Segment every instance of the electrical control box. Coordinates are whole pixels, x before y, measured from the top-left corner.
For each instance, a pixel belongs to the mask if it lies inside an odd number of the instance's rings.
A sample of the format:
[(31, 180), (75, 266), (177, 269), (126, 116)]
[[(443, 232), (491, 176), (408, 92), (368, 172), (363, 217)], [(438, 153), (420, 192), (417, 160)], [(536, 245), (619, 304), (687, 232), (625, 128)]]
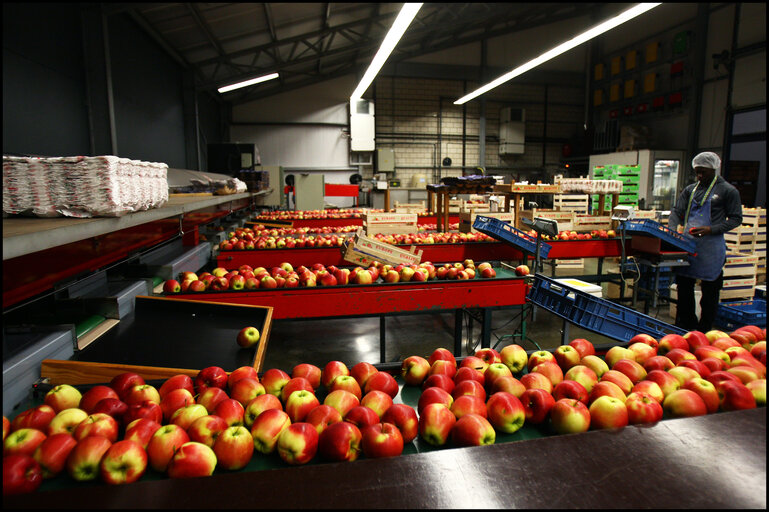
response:
[(376, 172), (394, 172), (394, 150), (390, 148), (378, 148), (376, 151)]

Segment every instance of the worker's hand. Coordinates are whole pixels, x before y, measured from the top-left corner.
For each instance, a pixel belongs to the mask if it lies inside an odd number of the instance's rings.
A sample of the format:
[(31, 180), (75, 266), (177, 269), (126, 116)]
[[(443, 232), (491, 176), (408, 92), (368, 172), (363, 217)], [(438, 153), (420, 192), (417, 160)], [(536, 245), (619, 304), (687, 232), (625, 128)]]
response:
[(711, 227), (709, 226), (703, 226), (701, 227), (696, 227), (690, 228), (689, 233), (691, 235), (695, 237), (699, 237), (706, 236), (711, 234)]

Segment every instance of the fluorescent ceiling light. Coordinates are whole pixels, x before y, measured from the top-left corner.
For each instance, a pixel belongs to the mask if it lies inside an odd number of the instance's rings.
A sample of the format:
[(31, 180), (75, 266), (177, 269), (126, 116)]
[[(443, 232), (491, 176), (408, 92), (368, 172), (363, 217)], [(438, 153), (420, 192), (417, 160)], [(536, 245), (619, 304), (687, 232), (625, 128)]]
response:
[(218, 93), (223, 93), (227, 92), (244, 87), (252, 85), (273, 79), (278, 78), (280, 74), (276, 73), (273, 73), (256, 78), (233, 84), (218, 88)]
[(349, 99), (354, 100), (360, 99), (365, 91), (366, 91), (410, 24), (423, 4), (421, 3), (405, 3), (386, 36), (370, 65), (356, 88)]
[(454, 102), (457, 105), (461, 105), (514, 78), (559, 55), (640, 15), (661, 4), (662, 3), (643, 3), (637, 5), (573, 38), (546, 52), (534, 59), (516, 68)]

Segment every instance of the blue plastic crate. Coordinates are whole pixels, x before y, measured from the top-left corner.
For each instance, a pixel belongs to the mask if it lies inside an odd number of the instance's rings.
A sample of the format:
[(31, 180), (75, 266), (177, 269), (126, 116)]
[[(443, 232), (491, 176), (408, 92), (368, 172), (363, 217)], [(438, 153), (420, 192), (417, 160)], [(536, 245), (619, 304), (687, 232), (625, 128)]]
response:
[(674, 231), (651, 219), (633, 219), (623, 223), (626, 232), (645, 234), (655, 237), (677, 248), (692, 254), (696, 252), (696, 244), (692, 238)]
[[(518, 248), (531, 254), (536, 254), (537, 239), (520, 230), (517, 229), (508, 223), (497, 219), (480, 215), (477, 215), (473, 224), (473, 228), (496, 239), (510, 244)], [(540, 256), (546, 259), (551, 247), (548, 243), (542, 242), (540, 249)]]
[(646, 333), (658, 339), (670, 333), (684, 335), (687, 331), (638, 312), (634, 310), (594, 296), (577, 289), (566, 286), (537, 272), (532, 288), (527, 296), (527, 300), (536, 304), (580, 327), (623, 342), (627, 342), (638, 333)]
[(766, 327), (767, 308), (766, 304), (766, 300), (755, 298), (751, 300), (735, 302), (721, 303), (718, 306), (714, 323), (719, 326), (729, 330), (733, 330), (746, 325), (754, 325), (758, 327)]

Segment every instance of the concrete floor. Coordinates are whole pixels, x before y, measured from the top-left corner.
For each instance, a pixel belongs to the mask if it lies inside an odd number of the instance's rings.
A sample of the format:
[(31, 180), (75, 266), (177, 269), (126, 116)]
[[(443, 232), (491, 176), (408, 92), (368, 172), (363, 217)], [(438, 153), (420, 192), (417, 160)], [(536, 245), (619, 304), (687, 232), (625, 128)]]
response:
[[(361, 361), (380, 363), (380, 317), (314, 320), (274, 320), (263, 369), (279, 368), (289, 372), (299, 363), (310, 363), (322, 368), (328, 361), (339, 360), (350, 366)], [(452, 310), (444, 313), (422, 314), (409, 314), (386, 317), (385, 343), (386, 362), (400, 361), (411, 355), (429, 356), (435, 348), (444, 347), (453, 351), (455, 314)], [(553, 350), (561, 344), (564, 320), (544, 309), (537, 308), (534, 320), (529, 315), (526, 326), (528, 340), (510, 337), (521, 324), (521, 309), (493, 311), (491, 345), (498, 350), (511, 343), (518, 343), (530, 352), (539, 349)], [(480, 348), (480, 325), (465, 311), (463, 323), (463, 355), (470, 355)], [(567, 323), (568, 339), (585, 338), (597, 345), (613, 344), (618, 341)], [(557, 270), (557, 277), (562, 277), (595, 274), (597, 260), (586, 260), (584, 269)], [(650, 309), (649, 315), (663, 322), (672, 323), (668, 303), (664, 304), (655, 309)], [(604, 260), (604, 272), (612, 271), (612, 263)], [(638, 301), (635, 310), (643, 312), (643, 302)], [(606, 298), (607, 286), (606, 282), (602, 287)], [(545, 274), (551, 276), (551, 271), (547, 266)]]

